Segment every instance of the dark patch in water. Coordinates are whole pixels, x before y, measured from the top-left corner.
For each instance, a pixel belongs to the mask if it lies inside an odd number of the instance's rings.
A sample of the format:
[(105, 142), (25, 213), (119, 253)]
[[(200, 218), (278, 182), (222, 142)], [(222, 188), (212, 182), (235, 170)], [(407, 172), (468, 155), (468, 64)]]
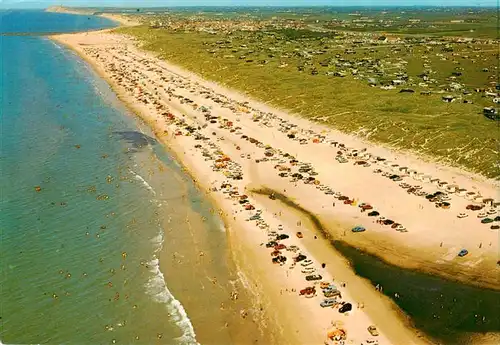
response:
[(416, 327), (441, 344), (468, 344), (472, 333), (500, 332), (500, 291), (493, 290), (466, 285), (414, 270), (401, 268), (387, 263), (376, 256), (369, 254), (349, 245), (345, 242), (334, 239), (325, 229), (318, 217), (294, 202), (284, 195), (267, 188), (252, 190), (255, 194), (267, 195), (273, 194), (277, 199), (308, 217), (322, 236), (329, 241), (334, 248), (349, 260), (357, 275), (367, 279), (375, 286), (378, 284), (383, 287), (383, 293), (390, 298), (409, 316)]
[(121, 139), (132, 145), (132, 150), (129, 152), (136, 152), (141, 149), (150, 145), (157, 145), (157, 140), (140, 132), (134, 131), (117, 131), (112, 133), (118, 135)]

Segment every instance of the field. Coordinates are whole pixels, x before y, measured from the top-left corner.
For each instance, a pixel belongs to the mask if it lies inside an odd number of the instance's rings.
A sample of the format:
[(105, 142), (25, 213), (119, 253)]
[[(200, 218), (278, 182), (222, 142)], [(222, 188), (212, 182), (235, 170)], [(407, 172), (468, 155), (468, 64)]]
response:
[[(499, 135), (497, 121), (487, 119), (483, 114), (483, 107), (495, 107), (498, 66), (498, 41), (488, 38), (446, 37), (451, 31), (441, 37), (437, 32), (444, 27), (437, 24), (449, 21), (449, 14), (420, 13), (419, 35), (382, 33), (376, 28), (370, 33), (367, 28), (352, 30), (355, 23), (348, 22), (340, 29), (338, 20), (327, 19), (334, 14), (323, 11), (315, 14), (282, 12), (256, 16), (255, 12), (223, 14), (219, 12), (195, 13), (181, 12), (143, 15), (144, 26), (117, 29), (121, 32), (140, 38), (146, 49), (156, 52), (163, 58), (226, 86), (238, 89), (253, 97), (300, 115), (350, 133), (398, 148), (413, 151), (451, 165), (459, 166), (492, 178), (500, 177), (498, 161)], [(470, 25), (481, 25), (485, 36), (491, 35), (491, 12), (480, 12), (468, 15), (478, 19)], [(424, 20), (435, 23), (432, 28), (420, 24)], [(401, 31), (408, 31), (403, 24), (397, 24)], [(371, 17), (363, 13), (362, 18), (369, 21)], [(375, 11), (374, 18), (381, 14)], [(408, 23), (408, 18), (399, 19)]]

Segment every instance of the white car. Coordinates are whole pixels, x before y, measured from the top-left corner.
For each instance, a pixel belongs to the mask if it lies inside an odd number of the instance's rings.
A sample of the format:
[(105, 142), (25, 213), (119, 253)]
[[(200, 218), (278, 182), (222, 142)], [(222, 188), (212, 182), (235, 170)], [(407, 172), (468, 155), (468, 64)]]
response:
[(301, 262), (301, 266), (305, 267), (313, 264), (314, 263), (310, 260), (304, 260), (306, 261)]
[(397, 231), (402, 232), (407, 232), (406, 228), (402, 225), (398, 225), (396, 228)]
[(456, 216), (459, 218), (464, 218), (468, 217), (468, 215), (464, 213), (460, 213)]
[(487, 214), (484, 212), (480, 212), (477, 216), (477, 218), (483, 218), (487, 217)]

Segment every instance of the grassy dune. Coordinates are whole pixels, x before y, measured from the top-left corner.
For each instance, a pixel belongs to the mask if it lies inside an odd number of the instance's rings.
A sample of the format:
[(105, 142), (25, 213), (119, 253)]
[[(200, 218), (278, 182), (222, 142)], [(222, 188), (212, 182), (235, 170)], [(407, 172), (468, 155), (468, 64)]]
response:
[[(322, 122), (340, 130), (395, 147), (418, 152), (433, 157), (439, 161), (491, 177), (496, 178), (500, 176), (498, 164), (499, 132), (498, 122), (488, 120), (481, 114), (484, 101), (478, 96), (472, 96), (476, 104), (444, 103), (439, 94), (423, 96), (416, 92), (412, 94), (400, 93), (396, 90), (383, 90), (371, 87), (364, 81), (347, 78), (337, 78), (325, 75), (322, 69), (317, 76), (307, 72), (297, 72), (297, 61), (293, 57), (286, 61), (289, 65), (279, 69), (280, 59), (272, 59), (266, 64), (260, 65), (257, 61), (267, 58), (264, 52), (255, 51), (251, 62), (236, 57), (242, 54), (222, 49), (215, 51), (209, 49), (222, 37), (205, 33), (188, 32), (175, 32), (163, 29), (156, 30), (146, 27), (118, 28), (119, 33), (131, 34), (142, 41), (145, 49), (158, 53), (164, 59), (184, 67), (206, 78), (245, 92), (250, 96), (316, 121)], [(462, 67), (471, 69), (469, 79), (461, 82), (472, 85), (484, 85), (486, 78), (477, 72), (478, 67), (463, 63)], [(232, 47), (248, 42), (259, 42), (259, 38), (233, 35)], [(411, 58), (413, 52), (409, 52), (406, 57), (409, 61), (408, 70), (419, 71), (421, 62)], [(438, 74), (451, 71), (450, 63), (436, 61)], [(380, 55), (393, 54), (388, 50)], [(318, 62), (313, 59), (313, 65)]]

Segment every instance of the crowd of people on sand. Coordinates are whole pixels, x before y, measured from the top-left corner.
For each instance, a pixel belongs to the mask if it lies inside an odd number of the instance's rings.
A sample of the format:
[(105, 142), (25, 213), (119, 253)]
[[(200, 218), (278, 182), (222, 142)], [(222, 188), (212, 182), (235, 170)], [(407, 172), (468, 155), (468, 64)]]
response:
[[(332, 164), (344, 164), (350, 161), (361, 168), (375, 166), (373, 173), (381, 175), (397, 183), (409, 193), (426, 199), (444, 209), (450, 208), (453, 197), (464, 197), (470, 200), (475, 212), (487, 208), (486, 216), (499, 211), (500, 203), (490, 198), (484, 198), (477, 192), (472, 192), (392, 162), (384, 158), (370, 154), (367, 150), (350, 148), (322, 133), (300, 127), (269, 112), (264, 112), (251, 106), (248, 102), (237, 101), (167, 69), (151, 58), (145, 57), (123, 46), (83, 47), (85, 53), (100, 63), (112, 80), (142, 104), (147, 106), (168, 124), (168, 132), (171, 138), (190, 136), (194, 139), (192, 148), (209, 164), (214, 172), (219, 172), (222, 180), (212, 181), (211, 192), (220, 193), (233, 203), (232, 217), (245, 217), (246, 221), (254, 223), (268, 239), (261, 244), (269, 249), (272, 264), (286, 266), (290, 270), (299, 270), (304, 277), (305, 286), (297, 287), (299, 294), (305, 298), (322, 298), (318, 307), (331, 308), (348, 315), (353, 309), (353, 304), (342, 299), (342, 290), (346, 285), (323, 279), (322, 270), (316, 262), (303, 253), (299, 246), (289, 243), (293, 240), (298, 241), (305, 235), (301, 232), (293, 235), (281, 225), (274, 229), (266, 220), (266, 211), (259, 210), (257, 204), (245, 191), (244, 169), (238, 161), (272, 165), (278, 176), (289, 181), (291, 188), (301, 182), (332, 197), (332, 206), (358, 207), (361, 213), (374, 218), (377, 223), (400, 232), (408, 231), (402, 224), (384, 217), (369, 203), (361, 202), (355, 197), (345, 195), (320, 182), (318, 175), (311, 163), (304, 162), (279, 148), (272, 147), (246, 134), (239, 122), (239, 116), (246, 116), (262, 128), (271, 127), (275, 128), (289, 139), (304, 145), (326, 145), (337, 148), (337, 156), (332, 158)], [(346, 330), (338, 323), (333, 323), (327, 334), (327, 343), (344, 344), (348, 338)], [(190, 116), (180, 115), (168, 105), (175, 102), (191, 108), (196, 115)], [(367, 344), (377, 344), (378, 331), (374, 325), (366, 326)], [(235, 115), (234, 119), (223, 118), (213, 111), (214, 105), (228, 109)], [(187, 96), (188, 92), (206, 100), (206, 104), (198, 104)], [(242, 150), (241, 145), (255, 144), (256, 150), (250, 154)], [(221, 146), (235, 145), (230, 151), (237, 151), (240, 155), (229, 155)], [(421, 184), (433, 185), (437, 191), (425, 191)], [(416, 184), (407, 183), (411, 178), (422, 183)], [(224, 138), (232, 138), (231, 143), (225, 142)], [(222, 131), (226, 131), (227, 135), (217, 135)], [(325, 269), (326, 262), (320, 266)], [(494, 221), (500, 221), (498, 216)]]

